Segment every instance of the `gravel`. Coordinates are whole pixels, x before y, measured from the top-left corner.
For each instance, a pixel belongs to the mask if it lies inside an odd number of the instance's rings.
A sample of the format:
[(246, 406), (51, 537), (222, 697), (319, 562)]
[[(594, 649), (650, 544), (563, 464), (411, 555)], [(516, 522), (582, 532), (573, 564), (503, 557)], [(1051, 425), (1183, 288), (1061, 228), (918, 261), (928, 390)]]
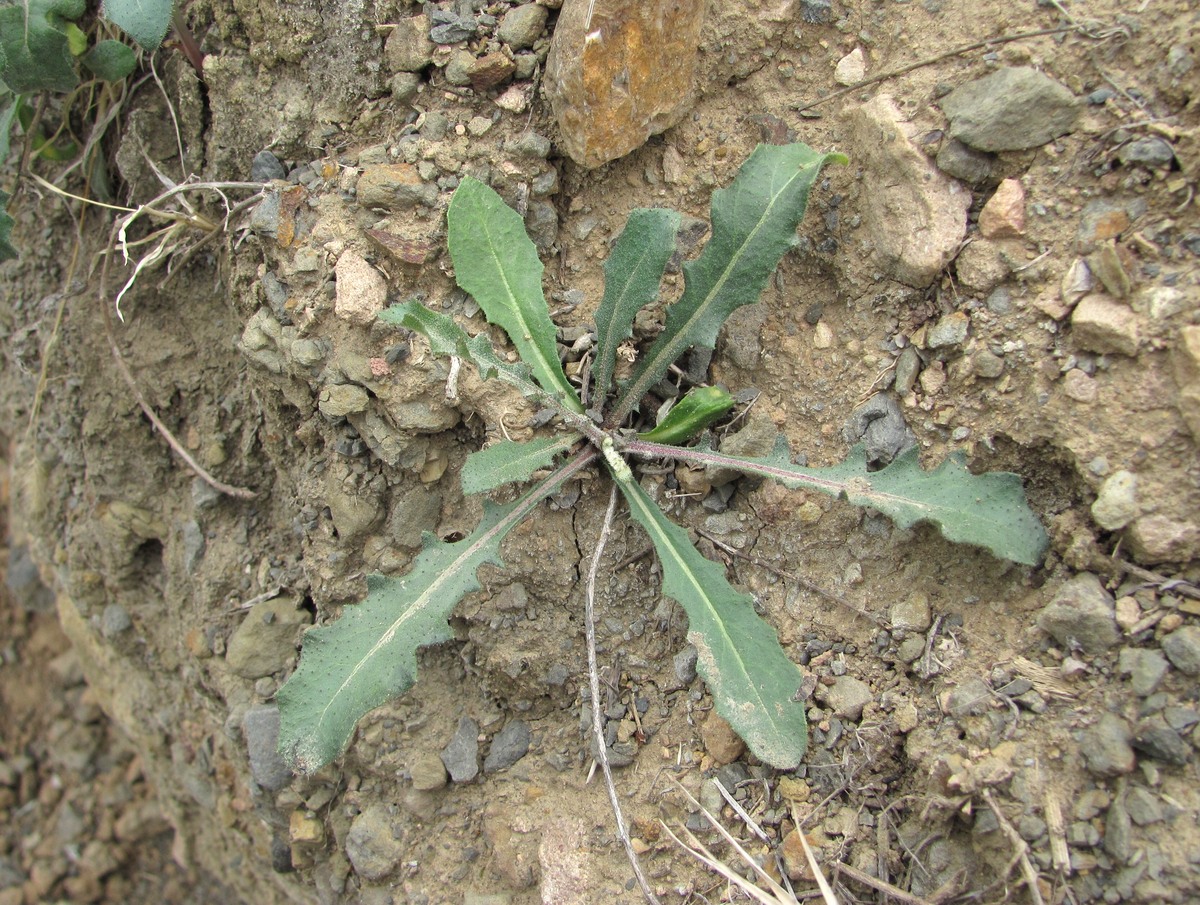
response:
[(1095, 724), (1084, 731), (1080, 744), (1088, 772), (1104, 777), (1121, 775), (1132, 771), (1137, 760), (1131, 742), (1131, 734), (1128, 724), (1115, 714), (1105, 712)]
[(478, 741), (479, 727), (475, 720), (464, 716), (459, 721), (454, 737), (441, 753), (441, 760), (455, 783), (468, 782), (476, 778), (479, 772), (478, 757)]
[(511, 767), (528, 753), (531, 741), (531, 732), (527, 724), (520, 720), (512, 720), (494, 738), (483, 766), (484, 772), (489, 774)]
[(1052, 600), (1042, 611), (1037, 620), (1040, 627), (1068, 649), (1079, 648), (1090, 654), (1101, 653), (1117, 643), (1120, 635), (1115, 619), (1114, 602), (1112, 596), (1105, 590), (1098, 577), (1090, 573), (1081, 573), (1064, 584)]

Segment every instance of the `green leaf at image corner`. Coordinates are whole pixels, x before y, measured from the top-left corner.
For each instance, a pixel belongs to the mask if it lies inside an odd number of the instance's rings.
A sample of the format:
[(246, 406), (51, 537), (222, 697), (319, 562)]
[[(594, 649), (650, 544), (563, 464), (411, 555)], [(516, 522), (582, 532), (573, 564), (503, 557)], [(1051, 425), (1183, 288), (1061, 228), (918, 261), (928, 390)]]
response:
[(137, 64), (136, 54), (129, 46), (119, 41), (110, 39), (98, 43), (83, 55), (81, 62), (96, 76), (106, 81), (115, 82), (123, 79), (133, 72)]
[(703, 557), (692, 545), (685, 530), (668, 520), (628, 471), (619, 467), (611, 469), (630, 507), (631, 516), (647, 531), (663, 566), (663, 593), (680, 603), (688, 615), (688, 639), (698, 651), (697, 668), (712, 693), (716, 708), (760, 760), (780, 770), (798, 767), (809, 745), (804, 703), (794, 700), (802, 680), (800, 669), (790, 661), (780, 645), (775, 630), (755, 613), (751, 595), (737, 592), (725, 578), (723, 568)]
[(10, 196), (6, 192), (0, 191), (0, 262), (15, 259), (19, 256), (17, 251), (10, 241), (11, 229), (15, 222), (5, 209)]
[(152, 51), (158, 48), (170, 27), (173, 12), (174, 0), (105, 0), (102, 11), (105, 18), (117, 25), (138, 43), (144, 49)]
[(68, 92), (79, 83), (66, 32), (68, 22), (82, 16), (86, 7), (84, 0), (24, 0), (18, 4), (0, 6), (0, 78), (16, 95), (46, 90)]
[(475, 299), (489, 320), (503, 328), (540, 385), (565, 407), (578, 414), (584, 411), (577, 395), (565, 376), (557, 354), (555, 326), (550, 319), (541, 284), (543, 266), (519, 214), (507, 205), (493, 189), (471, 177), (465, 177), (454, 192), (447, 213), (447, 239), (458, 285)]

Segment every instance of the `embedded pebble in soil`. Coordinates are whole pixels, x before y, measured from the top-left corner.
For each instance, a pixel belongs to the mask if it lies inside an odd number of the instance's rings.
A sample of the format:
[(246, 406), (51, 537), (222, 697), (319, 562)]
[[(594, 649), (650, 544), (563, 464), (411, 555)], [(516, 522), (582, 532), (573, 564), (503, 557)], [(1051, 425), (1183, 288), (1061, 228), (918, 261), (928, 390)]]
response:
[(1021, 150), (1040, 146), (1072, 130), (1078, 118), (1081, 103), (1063, 85), (1038, 70), (1028, 67), (1004, 67), (988, 75), (958, 87), (942, 100), (941, 105), (950, 122), (950, 134), (974, 149), (991, 152)]
[(453, 738), (441, 753), (441, 758), (453, 782), (459, 783), (472, 781), (479, 774), (478, 753), (478, 740), (479, 726), (471, 717), (461, 717)]
[(1041, 628), (1069, 649), (1079, 648), (1088, 653), (1100, 653), (1117, 643), (1120, 635), (1115, 621), (1114, 600), (1094, 574), (1081, 573), (1064, 584), (1038, 616), (1037, 622)]
[(1136, 758), (1131, 742), (1132, 736), (1129, 726), (1124, 720), (1114, 714), (1106, 713), (1101, 715), (1095, 724), (1084, 731), (1079, 744), (1088, 770), (1097, 775), (1106, 777), (1129, 773), (1134, 769)]

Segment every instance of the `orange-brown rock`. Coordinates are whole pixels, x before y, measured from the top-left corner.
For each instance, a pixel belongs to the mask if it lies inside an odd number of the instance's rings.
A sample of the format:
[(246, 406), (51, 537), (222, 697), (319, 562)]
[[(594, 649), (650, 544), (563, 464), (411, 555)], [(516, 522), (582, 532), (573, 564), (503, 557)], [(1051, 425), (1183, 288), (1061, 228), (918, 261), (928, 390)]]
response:
[(565, 0), (554, 34), (546, 72), (546, 89), (559, 127), (561, 148), (576, 162), (590, 169), (625, 155), (678, 122), (691, 104), (696, 57), (706, 0)]

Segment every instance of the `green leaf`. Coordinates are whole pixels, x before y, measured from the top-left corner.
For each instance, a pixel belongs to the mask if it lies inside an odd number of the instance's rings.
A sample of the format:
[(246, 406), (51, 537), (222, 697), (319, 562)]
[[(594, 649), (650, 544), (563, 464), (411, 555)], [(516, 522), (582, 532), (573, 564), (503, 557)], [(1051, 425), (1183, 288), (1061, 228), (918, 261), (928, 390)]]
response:
[(417, 648), (453, 638), (446, 619), (461, 597), (480, 588), (475, 571), (486, 562), (501, 565), (500, 544), (506, 534), (562, 483), (596, 457), (591, 450), (571, 461), (513, 504), (499, 507), (485, 501), (485, 515), (479, 527), (464, 540), (446, 544), (427, 534), (425, 546), (404, 578), (370, 575), (366, 600), (344, 609), (342, 617), (330, 625), (311, 629), (305, 634), (300, 665), (276, 695), (281, 719), (278, 750), (295, 772), (310, 774), (344, 752), (359, 718), (409, 689), (417, 679)]
[(114, 82), (123, 79), (133, 72), (137, 64), (136, 54), (128, 45), (116, 40), (107, 40), (99, 42), (84, 55), (81, 62), (98, 77), (106, 81)]
[(752, 459), (726, 455), (708, 450), (680, 449), (630, 442), (629, 452), (655, 456), (670, 455), (692, 463), (725, 467), (776, 480), (788, 487), (814, 490), (883, 512), (904, 529), (923, 521), (935, 524), (947, 540), (981, 546), (1000, 558), (1027, 565), (1037, 565), (1049, 544), (1044, 528), (1027, 503), (1020, 476), (1005, 471), (975, 475), (966, 469), (962, 453), (955, 452), (933, 471), (922, 470), (915, 446), (908, 449), (883, 470), (868, 472), (864, 445), (855, 446), (842, 464), (823, 468), (806, 468), (792, 464), (786, 442), (780, 437), (772, 456)]
[(17, 250), (10, 242), (10, 235), (11, 229), (15, 222), (7, 212), (5, 208), (10, 196), (6, 192), (0, 191), (0, 262), (7, 260), (15, 259), (19, 257)]
[(541, 286), (543, 266), (518, 214), (506, 205), (496, 192), (478, 180), (466, 176), (456, 190), (448, 208), (448, 243), (458, 285), (474, 297), (490, 321), (504, 329), (540, 385), (563, 406), (580, 414), (584, 410), (574, 390), (566, 379), (557, 355), (555, 327), (550, 319)]
[(0, 6), (0, 77), (14, 93), (21, 94), (44, 90), (68, 92), (80, 82), (74, 66), (66, 32), (68, 21), (76, 19), (85, 11), (85, 0), (23, 0), (17, 4)]
[(686, 442), (726, 414), (735, 404), (734, 400), (726, 390), (718, 386), (694, 388), (668, 412), (666, 416), (654, 429), (636, 435), (642, 440), (675, 445)]
[(63, 30), (66, 36), (70, 53), (76, 57), (82, 56), (86, 52), (88, 43), (87, 35), (73, 22), (68, 22)]
[(173, 0), (105, 0), (103, 7), (103, 15), (132, 37), (140, 46), (149, 51), (155, 51), (162, 42), (170, 26), (173, 12)]
[(800, 143), (782, 146), (759, 145), (739, 171), (730, 187), (715, 192), (712, 199), (712, 235), (698, 259), (684, 264), (685, 292), (667, 311), (665, 329), (646, 354), (620, 398), (610, 422), (618, 425), (637, 405), (642, 396), (665, 375), (669, 367), (691, 346), (713, 347), (721, 325), (734, 309), (756, 301), (782, 256), (796, 242), (795, 231), (804, 215), (810, 189), (826, 162), (847, 162), (841, 154), (821, 154)]
[(577, 434), (564, 436), (536, 438), (521, 442), (504, 440), (469, 455), (460, 474), (461, 487), (465, 494), (476, 494), (485, 492), (508, 483), (528, 481), (538, 469), (551, 466), (556, 456), (570, 448), (579, 438)]
[(641, 488), (618, 455), (605, 455), (636, 521), (647, 531), (662, 563), (664, 593), (683, 605), (689, 620), (688, 640), (698, 651), (697, 668), (710, 689), (718, 712), (725, 718), (760, 760), (779, 769), (792, 769), (798, 766), (807, 748), (807, 728), (804, 703), (793, 700), (802, 683), (800, 669), (789, 660), (779, 644), (775, 630), (755, 614), (752, 597), (732, 589), (719, 566), (703, 557), (690, 543), (686, 531), (670, 522)]
[(4, 84), (0, 81), (0, 166), (7, 160), (10, 147), (10, 135), (13, 122), (22, 99), (8, 90)]
[(593, 370), (593, 395), (598, 405), (602, 404), (609, 390), (618, 346), (631, 335), (633, 321), (638, 311), (657, 297), (665, 268), (675, 248), (675, 240), (681, 218), (677, 212), (665, 209), (636, 209), (631, 212), (624, 228), (604, 266), (605, 290), (603, 299), (596, 313), (597, 337), (596, 355)]

